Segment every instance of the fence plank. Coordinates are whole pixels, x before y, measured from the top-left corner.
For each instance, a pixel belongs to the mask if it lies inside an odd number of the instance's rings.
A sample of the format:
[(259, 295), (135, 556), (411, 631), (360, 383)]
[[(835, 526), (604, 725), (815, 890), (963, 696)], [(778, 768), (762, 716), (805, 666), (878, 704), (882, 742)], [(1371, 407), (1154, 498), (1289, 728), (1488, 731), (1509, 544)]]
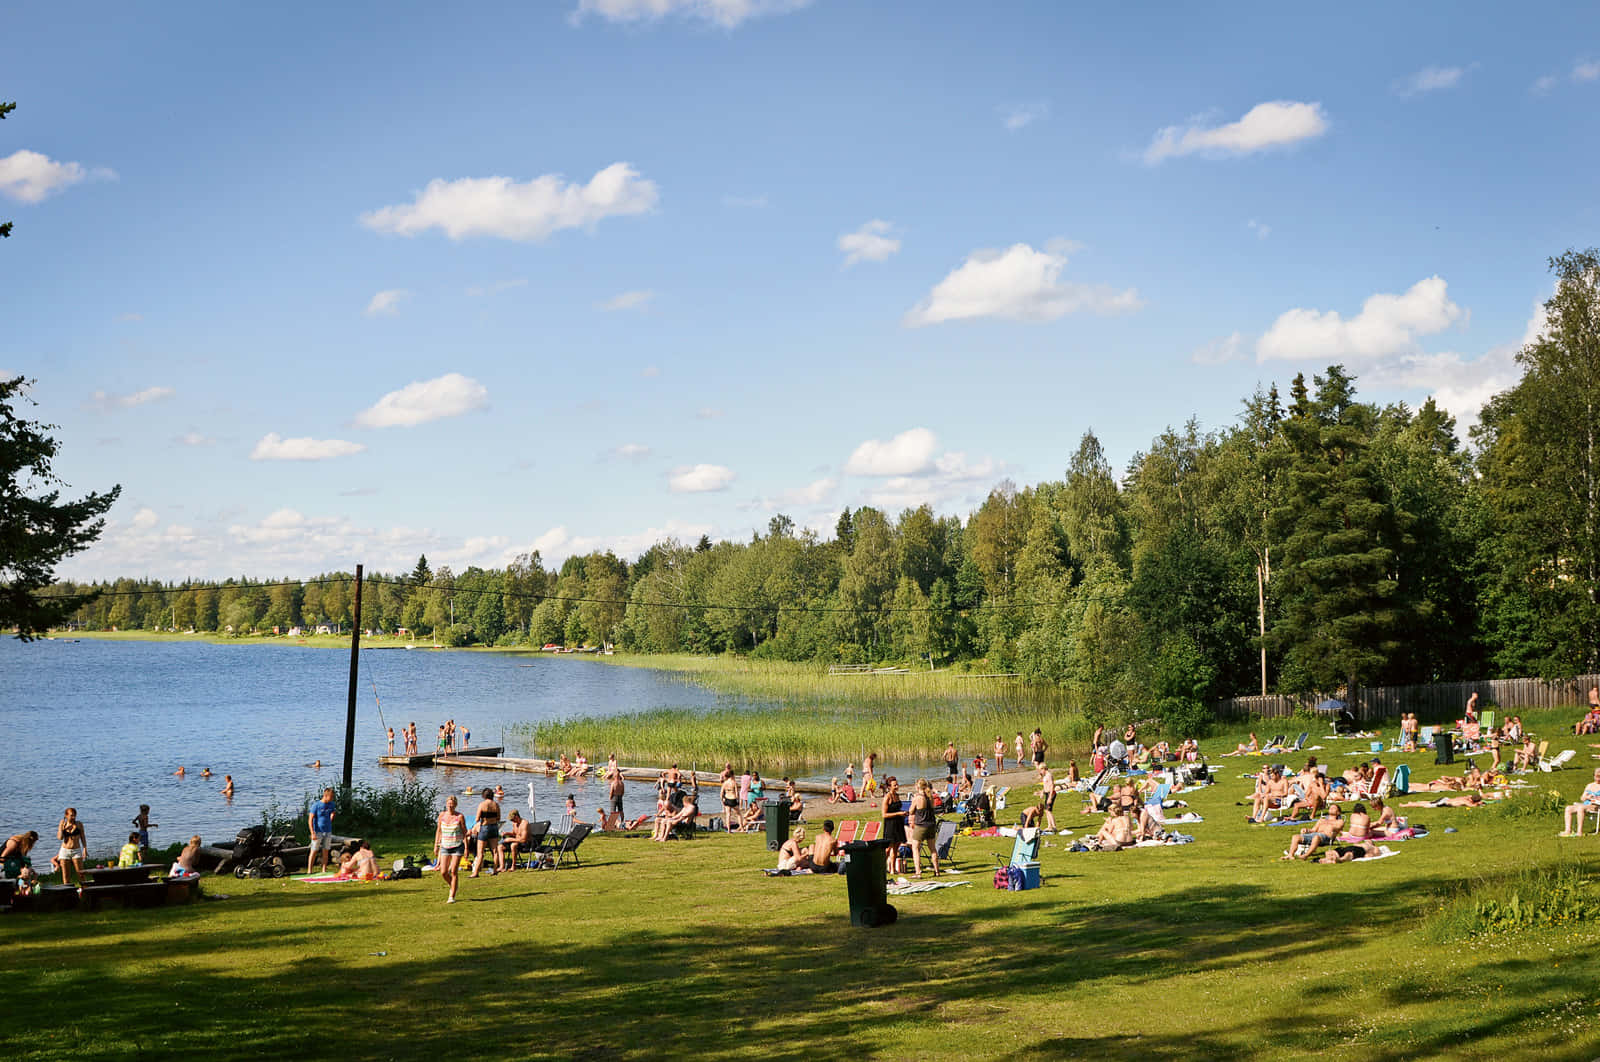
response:
[[(1585, 705), (1587, 690), (1600, 685), (1600, 675), (1589, 674), (1550, 682), (1533, 677), (1400, 686), (1359, 688), (1348, 701), (1358, 720), (1364, 723), (1392, 719), (1404, 712), (1415, 713), (1424, 725), (1452, 721), (1461, 715), (1470, 696), (1476, 691), (1482, 708), (1493, 706), (1503, 713), (1530, 709)], [(1301, 707), (1310, 708), (1322, 698), (1311, 695), (1259, 695), (1222, 699), (1213, 705), (1216, 716), (1223, 719), (1288, 717)]]

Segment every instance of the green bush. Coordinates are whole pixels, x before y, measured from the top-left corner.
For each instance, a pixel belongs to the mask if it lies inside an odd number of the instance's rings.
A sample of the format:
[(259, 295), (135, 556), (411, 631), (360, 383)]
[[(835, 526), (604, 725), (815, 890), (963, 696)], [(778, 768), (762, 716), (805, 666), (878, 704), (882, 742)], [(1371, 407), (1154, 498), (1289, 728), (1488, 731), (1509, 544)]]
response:
[(1155, 713), (1160, 722), (1162, 732), (1164, 736), (1182, 739), (1191, 737), (1198, 738), (1205, 736), (1212, 722), (1211, 713), (1204, 703), (1191, 697), (1171, 696), (1162, 699), (1155, 707)]
[(1494, 804), (1492, 808), (1493, 813), (1506, 818), (1517, 819), (1532, 817), (1548, 818), (1561, 816), (1567, 803), (1558, 790), (1541, 788), (1520, 791)]
[[(404, 778), (396, 788), (382, 789), (363, 784), (354, 785), (349, 792), (336, 796), (337, 805), (335, 831), (345, 836), (372, 833), (389, 834), (415, 831), (432, 827), (438, 812), (439, 792), (436, 787)], [(309, 842), (308, 819), (312, 803), (320, 798), (320, 791), (304, 795), (297, 814), (273, 802), (263, 809), (262, 822), (269, 835), (291, 834), (301, 843)]]

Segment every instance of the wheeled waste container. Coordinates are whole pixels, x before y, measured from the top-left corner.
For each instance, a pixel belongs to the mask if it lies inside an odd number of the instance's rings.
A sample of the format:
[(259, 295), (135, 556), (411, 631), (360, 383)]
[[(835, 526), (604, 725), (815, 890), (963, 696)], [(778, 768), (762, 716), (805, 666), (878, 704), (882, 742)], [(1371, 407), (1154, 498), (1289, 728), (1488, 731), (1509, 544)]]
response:
[(852, 925), (866, 927), (892, 924), (897, 918), (897, 909), (888, 903), (886, 875), (887, 857), (890, 842), (880, 839), (870, 841), (850, 843), (842, 847), (849, 858), (845, 866), (846, 885)]
[(1454, 764), (1454, 754), (1453, 735), (1442, 726), (1435, 734), (1436, 765), (1443, 765)]
[(768, 851), (778, 851), (790, 836), (790, 822), (787, 802), (781, 799), (769, 798), (764, 803), (764, 824)]

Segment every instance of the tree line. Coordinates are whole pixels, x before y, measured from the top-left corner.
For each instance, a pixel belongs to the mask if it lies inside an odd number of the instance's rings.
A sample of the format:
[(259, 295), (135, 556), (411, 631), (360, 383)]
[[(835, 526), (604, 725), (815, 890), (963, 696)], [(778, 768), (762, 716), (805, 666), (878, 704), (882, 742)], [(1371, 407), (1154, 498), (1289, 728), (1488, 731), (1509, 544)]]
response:
[[(892, 514), (870, 507), (844, 511), (828, 539), (780, 514), (747, 541), (659, 542), (632, 563), (606, 551), (572, 557), (550, 570), (534, 552), (499, 570), (431, 568), (423, 557), (411, 573), (372, 576), (364, 591), (363, 626), (431, 633), (452, 644), (612, 644), (639, 652), (743, 653), (783, 659), (977, 666), (1067, 688), (1081, 704), (1109, 715), (1141, 710), (1192, 718), (1211, 699), (1251, 692), (1331, 692), (1353, 686), (1534, 674), (1551, 677), (1596, 669), (1600, 618), (1600, 259), (1593, 249), (1550, 260), (1557, 282), (1543, 334), (1520, 352), (1521, 381), (1486, 404), (1465, 446), (1453, 419), (1430, 399), (1418, 409), (1360, 401), (1355, 378), (1340, 365), (1247, 395), (1234, 425), (1204, 432), (1194, 420), (1161, 433), (1117, 475), (1093, 432), (1087, 432), (1059, 478), (1020, 488), (1005, 480), (965, 519), (923, 506)], [(351, 621), (352, 577), (339, 571), (300, 581), (58, 583), (58, 593), (109, 592), (79, 610), (88, 627), (241, 630)]]

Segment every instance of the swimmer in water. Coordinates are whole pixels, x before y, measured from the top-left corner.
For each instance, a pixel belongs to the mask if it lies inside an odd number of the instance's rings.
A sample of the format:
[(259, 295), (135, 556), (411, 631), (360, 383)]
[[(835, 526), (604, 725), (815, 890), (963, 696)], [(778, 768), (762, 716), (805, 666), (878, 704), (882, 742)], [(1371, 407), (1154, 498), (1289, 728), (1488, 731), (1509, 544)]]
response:
[(212, 777), (212, 772), (208, 766), (202, 770), (201, 777), (206, 778)]
[(322, 765), (320, 759), (316, 759), (313, 763), (306, 765), (311, 768), (320, 770)]
[(173, 776), (183, 777), (186, 773), (186, 769), (184, 766), (180, 766), (177, 770), (173, 772)]
[(225, 775), (225, 784), (221, 791), (222, 795), (230, 798), (234, 795), (235, 787), (231, 774)]

